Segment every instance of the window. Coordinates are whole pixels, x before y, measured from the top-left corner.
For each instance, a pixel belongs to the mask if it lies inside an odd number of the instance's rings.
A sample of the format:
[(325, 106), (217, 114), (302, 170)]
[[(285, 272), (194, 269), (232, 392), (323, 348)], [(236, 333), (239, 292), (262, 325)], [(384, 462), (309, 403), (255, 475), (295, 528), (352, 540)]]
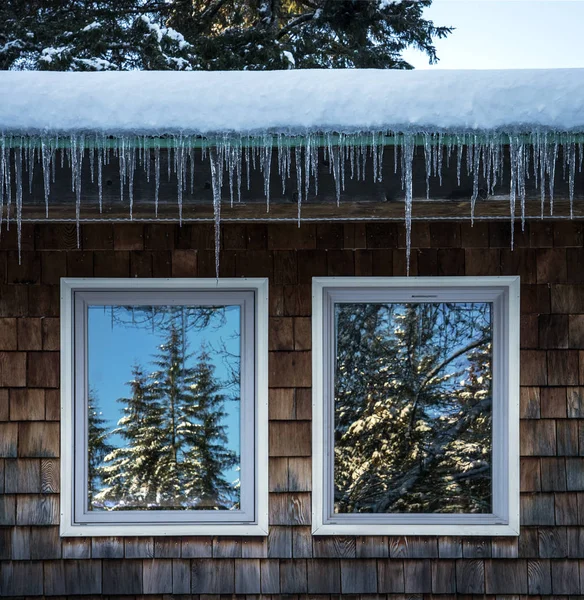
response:
[(518, 535), (519, 525), (519, 277), (459, 277), (449, 278), (313, 278), (313, 533), (353, 535)]
[(152, 279), (63, 279), (61, 283), (62, 433), (61, 535), (267, 535), (267, 279)]

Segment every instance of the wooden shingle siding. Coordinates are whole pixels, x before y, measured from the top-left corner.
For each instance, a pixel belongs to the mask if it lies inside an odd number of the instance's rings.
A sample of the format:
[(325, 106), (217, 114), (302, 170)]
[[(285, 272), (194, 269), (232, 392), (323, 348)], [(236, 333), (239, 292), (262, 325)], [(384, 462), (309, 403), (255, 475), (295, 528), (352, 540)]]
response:
[(271, 524), (267, 538), (193, 537), (59, 538), (59, 278), (65, 276), (214, 277), (213, 229), (210, 225), (124, 224), (82, 225), (81, 249), (77, 249), (75, 225), (23, 225), (23, 267), (18, 266), (14, 229), (0, 239), (0, 596), (148, 597), (163, 600), (174, 595), (195, 600), (258, 599), (287, 595), (290, 600), (332, 600), (345, 595), (355, 600), (487, 598), (491, 600), (552, 596), (562, 598), (584, 595), (584, 234), (581, 222), (528, 222), (524, 234), (518, 225), (512, 252), (508, 223), (415, 223), (412, 229), (411, 273), (422, 275), (521, 275), (521, 535), (517, 538), (477, 538), (406, 536), (312, 537), (311, 528), (312, 463), (311, 458), (311, 277), (331, 275), (400, 275), (405, 273), (405, 240), (402, 224), (382, 223), (241, 225), (223, 225), (221, 267), (223, 276), (265, 276), (270, 278), (269, 507)]

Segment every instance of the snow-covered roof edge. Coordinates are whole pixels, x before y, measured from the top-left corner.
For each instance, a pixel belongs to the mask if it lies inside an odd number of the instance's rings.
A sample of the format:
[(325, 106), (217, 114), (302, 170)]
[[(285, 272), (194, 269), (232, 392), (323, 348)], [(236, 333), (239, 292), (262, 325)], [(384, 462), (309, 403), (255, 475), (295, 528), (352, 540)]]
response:
[(418, 71), (368, 70), (305, 70), (250, 72), (106, 72), (99, 73), (0, 72), (0, 133), (18, 135), (85, 133), (116, 135), (256, 135), (269, 132), (296, 135), (309, 133), (354, 132), (479, 132), (532, 133), (536, 131), (584, 133), (584, 69), (550, 70)]

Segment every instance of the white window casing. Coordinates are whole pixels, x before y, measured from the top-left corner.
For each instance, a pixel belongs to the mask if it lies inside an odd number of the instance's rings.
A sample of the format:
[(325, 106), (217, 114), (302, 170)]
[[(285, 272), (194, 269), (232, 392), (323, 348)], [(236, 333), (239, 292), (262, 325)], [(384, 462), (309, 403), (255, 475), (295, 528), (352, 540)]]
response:
[[(268, 528), (268, 280), (260, 278), (189, 279), (61, 279), (61, 507), (60, 536), (112, 536), (219, 535), (266, 536)], [(89, 511), (87, 507), (87, 311), (87, 306), (176, 305), (217, 305), (233, 304), (241, 306), (241, 387), (240, 414), (241, 500), (238, 510), (193, 510)]]
[[(313, 535), (413, 535), (514, 536), (519, 534), (519, 332), (520, 325), (519, 277), (337, 277), (313, 278), (312, 330), (313, 390), (313, 457), (312, 530)], [(493, 349), (492, 414), (492, 513), (473, 514), (457, 513), (444, 514), (430, 513), (334, 513), (334, 400), (335, 336), (334, 305), (343, 302), (359, 303), (456, 302), (492, 302)]]

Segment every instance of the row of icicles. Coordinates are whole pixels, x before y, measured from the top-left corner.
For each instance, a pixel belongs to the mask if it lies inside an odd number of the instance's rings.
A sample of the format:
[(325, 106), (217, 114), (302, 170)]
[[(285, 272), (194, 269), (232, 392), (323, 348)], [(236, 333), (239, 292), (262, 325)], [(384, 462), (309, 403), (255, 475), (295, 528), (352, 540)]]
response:
[(211, 176), (215, 230), (216, 273), (218, 278), (222, 195), (224, 183), (228, 183), (230, 204), (241, 202), (242, 184), (250, 187), (250, 172), (259, 168), (263, 176), (267, 212), (270, 206), (270, 181), (274, 148), (283, 194), (289, 177), (295, 178), (299, 226), (302, 218), (302, 203), (312, 193), (318, 195), (319, 160), (325, 159), (333, 176), (338, 206), (348, 177), (361, 181), (370, 176), (374, 182), (382, 182), (383, 148), (390, 143), (394, 148), (394, 174), (400, 173), (405, 199), (405, 214), (407, 269), (409, 275), (413, 189), (413, 161), (416, 148), (424, 153), (426, 173), (426, 195), (429, 200), (429, 177), (438, 177), (441, 185), (443, 168), (455, 162), (459, 186), (464, 166), (474, 182), (470, 205), (470, 217), (473, 222), (481, 175), (486, 182), (487, 194), (492, 195), (496, 185), (504, 179), (505, 147), (509, 147), (510, 183), (509, 196), (512, 231), (518, 201), (522, 225), (525, 219), (526, 179), (532, 177), (541, 197), (541, 217), (548, 201), (549, 213), (553, 215), (554, 185), (557, 163), (561, 155), (564, 179), (568, 181), (571, 217), (573, 206), (576, 168), (581, 173), (584, 150), (581, 136), (567, 133), (539, 132), (529, 134), (479, 133), (446, 134), (428, 133), (361, 132), (352, 134), (328, 134), (237, 136), (206, 138), (184, 135), (156, 138), (145, 136), (111, 136), (92, 134), (25, 136), (6, 134), (0, 135), (0, 228), (5, 213), (7, 227), (12, 211), (16, 213), (19, 257), (23, 196), (23, 187), (27, 182), (31, 194), (35, 167), (42, 169), (46, 218), (50, 213), (49, 203), (51, 186), (55, 181), (58, 164), (71, 170), (71, 186), (76, 198), (76, 216), (78, 240), (81, 215), (81, 196), (83, 167), (89, 163), (90, 185), (97, 185), (100, 213), (103, 208), (103, 168), (114, 159), (119, 162), (120, 202), (127, 200), (129, 216), (132, 220), (134, 201), (134, 178), (137, 168), (143, 170), (149, 183), (154, 178), (154, 204), (157, 217), (161, 176), (161, 151), (168, 151), (167, 175), (177, 179), (178, 221), (182, 222), (184, 193), (194, 193), (196, 149), (200, 149), (202, 158), (209, 161)]

